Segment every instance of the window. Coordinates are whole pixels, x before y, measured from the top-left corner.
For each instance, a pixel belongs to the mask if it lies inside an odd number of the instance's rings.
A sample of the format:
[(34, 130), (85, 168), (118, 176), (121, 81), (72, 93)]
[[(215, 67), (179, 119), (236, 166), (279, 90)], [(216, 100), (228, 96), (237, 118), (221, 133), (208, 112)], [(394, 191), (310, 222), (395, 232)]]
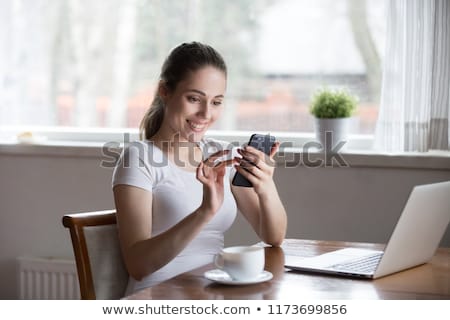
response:
[(31, 125), (117, 128), (126, 127), (137, 127), (153, 96), (160, 66), (170, 49), (182, 42), (197, 40), (211, 44), (223, 54), (229, 66), (229, 81), (225, 111), (221, 120), (213, 129), (224, 130), (254, 130), (298, 132), (312, 131), (312, 118), (308, 112), (308, 103), (313, 91), (322, 86), (345, 86), (360, 97), (360, 107), (354, 128), (355, 133), (373, 133), (377, 116), (385, 26), (385, 2), (376, 0), (239, 0), (233, 1), (211, 0), (95, 0), (28, 1), (22, 0), (5, 0), (0, 2), (0, 125)]

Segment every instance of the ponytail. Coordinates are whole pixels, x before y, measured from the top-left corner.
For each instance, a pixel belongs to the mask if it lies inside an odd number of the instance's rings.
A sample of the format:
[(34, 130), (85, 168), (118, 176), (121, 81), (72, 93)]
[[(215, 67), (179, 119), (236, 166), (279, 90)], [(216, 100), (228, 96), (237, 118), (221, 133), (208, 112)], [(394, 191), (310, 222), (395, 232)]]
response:
[[(173, 49), (163, 64), (160, 76), (160, 86), (162, 82), (169, 92), (173, 92), (180, 81), (184, 79), (188, 73), (198, 70), (203, 67), (208, 66), (214, 67), (221, 71), (227, 76), (227, 68), (223, 57), (215, 49), (208, 45), (197, 42), (192, 42), (188, 43), (184, 43)], [(157, 133), (161, 126), (164, 116), (164, 104), (159, 95), (159, 85), (158, 87), (154, 100), (144, 116), (140, 124), (140, 139), (149, 139)]]
[(139, 136), (141, 140), (148, 140), (157, 133), (161, 126), (163, 120), (164, 114), (164, 109), (163, 102), (159, 96), (157, 91), (150, 107), (146, 112), (140, 124), (139, 132)]

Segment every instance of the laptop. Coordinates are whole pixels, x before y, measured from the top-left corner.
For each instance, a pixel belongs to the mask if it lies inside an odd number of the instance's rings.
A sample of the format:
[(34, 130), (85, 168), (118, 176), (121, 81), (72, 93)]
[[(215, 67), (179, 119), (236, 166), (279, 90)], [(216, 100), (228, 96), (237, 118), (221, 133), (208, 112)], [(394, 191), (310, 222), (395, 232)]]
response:
[(380, 251), (356, 248), (349, 248), (338, 250), (313, 257), (304, 258), (296, 256), (287, 255), (285, 259), (285, 267), (294, 270), (370, 279), (375, 279), (426, 263), (433, 257), (445, 232), (450, 221), (450, 181), (438, 183), (415, 186), (410, 195), (394, 230), (384, 250)]

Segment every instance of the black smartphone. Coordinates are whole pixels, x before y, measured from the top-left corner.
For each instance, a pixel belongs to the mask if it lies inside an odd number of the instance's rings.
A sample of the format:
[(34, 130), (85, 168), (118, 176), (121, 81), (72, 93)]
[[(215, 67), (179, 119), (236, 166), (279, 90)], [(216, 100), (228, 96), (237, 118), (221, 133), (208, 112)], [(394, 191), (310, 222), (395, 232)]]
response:
[[(272, 147), (275, 142), (275, 137), (268, 134), (267, 135), (257, 134), (253, 134), (250, 138), (248, 145), (253, 147), (259, 150), (264, 152), (265, 154), (269, 155)], [(237, 171), (232, 181), (232, 185), (236, 186), (247, 187), (252, 187), (252, 183), (249, 181), (242, 175)]]

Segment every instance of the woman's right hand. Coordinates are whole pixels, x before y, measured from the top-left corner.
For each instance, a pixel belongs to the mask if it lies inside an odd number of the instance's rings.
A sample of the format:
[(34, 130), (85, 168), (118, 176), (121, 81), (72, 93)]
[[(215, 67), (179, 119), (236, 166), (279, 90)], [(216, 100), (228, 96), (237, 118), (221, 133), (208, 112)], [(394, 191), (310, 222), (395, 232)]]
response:
[(226, 166), (230, 165), (234, 162), (232, 159), (221, 161), (217, 163), (216, 160), (228, 154), (231, 150), (222, 150), (214, 154), (204, 161), (201, 162), (197, 169), (197, 178), (203, 185), (203, 198), (201, 206), (206, 212), (212, 216), (218, 211), (222, 204), (224, 199), (224, 181), (223, 181), (226, 171)]

